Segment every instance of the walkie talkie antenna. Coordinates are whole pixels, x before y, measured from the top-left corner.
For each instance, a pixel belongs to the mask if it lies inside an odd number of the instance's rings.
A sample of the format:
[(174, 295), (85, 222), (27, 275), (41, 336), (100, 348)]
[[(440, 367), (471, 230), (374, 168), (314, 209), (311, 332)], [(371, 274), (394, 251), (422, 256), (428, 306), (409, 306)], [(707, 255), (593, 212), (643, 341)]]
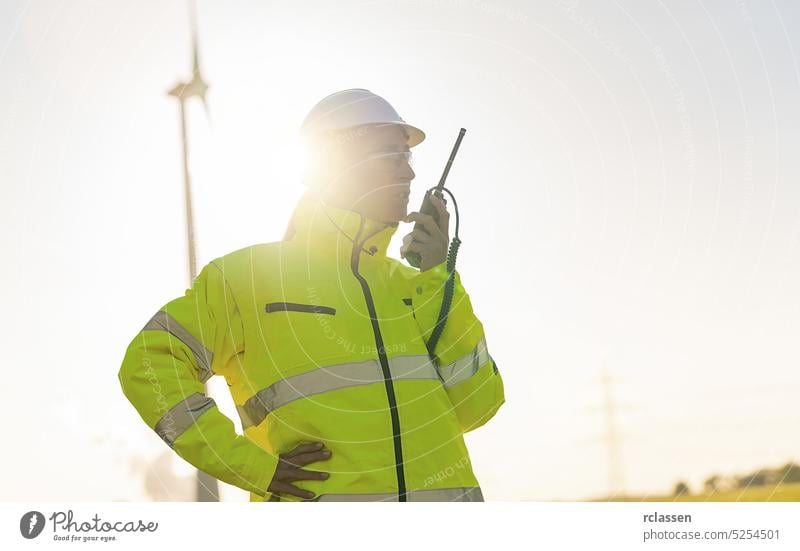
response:
[(460, 146), (460, 144), (466, 132), (466, 128), (461, 128), (442, 175), (434, 192), (437, 196), (441, 197), (443, 188), (452, 164)]

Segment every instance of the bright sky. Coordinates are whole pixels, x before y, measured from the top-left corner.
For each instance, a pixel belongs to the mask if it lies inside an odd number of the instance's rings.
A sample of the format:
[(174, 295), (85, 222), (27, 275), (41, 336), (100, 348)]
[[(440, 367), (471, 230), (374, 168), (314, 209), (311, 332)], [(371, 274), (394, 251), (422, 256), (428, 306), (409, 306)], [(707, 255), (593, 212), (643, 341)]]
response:
[[(384, 96), (429, 137), (416, 149), (412, 207), (419, 204), (424, 189), (436, 184), (460, 126), (468, 130), (448, 181), (462, 210), (459, 271), (504, 379), (508, 401), (492, 422), (467, 437), (476, 474), (490, 500), (576, 499), (604, 495), (610, 484), (601, 367), (611, 372), (625, 491), (665, 493), (681, 478), (697, 490), (705, 477), (800, 461), (800, 346), (800, 163), (800, 68), (800, 4), (790, 0), (757, 2), (706, 1), (506, 2), (491, 0), (336, 2), (200, 2), (198, 19), (212, 125), (197, 104), (189, 107), (199, 264), (250, 244), (279, 240), (302, 185), (296, 130), (314, 102), (335, 90), (361, 86)], [(0, 292), (6, 314), (0, 321), (7, 372), (2, 409), (6, 421), (0, 485), (4, 500), (148, 500), (143, 474), (169, 450), (143, 423), (121, 392), (116, 376), (127, 345), (157, 308), (185, 291), (187, 280), (177, 103), (165, 93), (190, 70), (187, 6), (184, 1), (10, 1), (0, 2), (0, 249), (6, 269)], [(236, 418), (223, 380), (211, 390), (226, 412)], [(225, 486), (224, 500), (247, 500), (245, 492)], [(193, 471), (176, 458), (175, 477), (189, 477)], [(396, 251), (410, 224), (396, 234)]]

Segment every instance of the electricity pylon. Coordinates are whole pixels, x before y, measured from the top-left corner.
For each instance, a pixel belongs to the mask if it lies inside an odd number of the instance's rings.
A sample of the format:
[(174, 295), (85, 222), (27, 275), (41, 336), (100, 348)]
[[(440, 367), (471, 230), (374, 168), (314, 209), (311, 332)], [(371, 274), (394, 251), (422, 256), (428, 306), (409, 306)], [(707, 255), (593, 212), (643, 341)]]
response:
[(603, 369), (600, 381), (602, 383), (604, 392), (604, 412), (606, 428), (606, 439), (608, 455), (609, 481), (609, 489), (610, 495), (618, 495), (624, 492), (624, 479), (622, 463), (621, 442), (616, 423), (617, 406), (612, 391), (611, 387), (613, 380), (607, 366), (607, 360), (604, 356), (603, 361)]

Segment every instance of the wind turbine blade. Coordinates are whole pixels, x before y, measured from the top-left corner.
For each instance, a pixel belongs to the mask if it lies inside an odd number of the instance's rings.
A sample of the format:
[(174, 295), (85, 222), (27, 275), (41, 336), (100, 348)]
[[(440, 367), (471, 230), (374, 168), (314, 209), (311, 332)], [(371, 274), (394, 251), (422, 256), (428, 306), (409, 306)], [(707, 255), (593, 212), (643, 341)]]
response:
[(206, 117), (210, 128), (213, 128), (213, 121), (205, 94), (201, 97), (201, 99)]
[(189, 7), (191, 30), (193, 65), (193, 77), (199, 77), (199, 58), (198, 37), (196, 11), (196, 4), (194, 0), (190, 0)]

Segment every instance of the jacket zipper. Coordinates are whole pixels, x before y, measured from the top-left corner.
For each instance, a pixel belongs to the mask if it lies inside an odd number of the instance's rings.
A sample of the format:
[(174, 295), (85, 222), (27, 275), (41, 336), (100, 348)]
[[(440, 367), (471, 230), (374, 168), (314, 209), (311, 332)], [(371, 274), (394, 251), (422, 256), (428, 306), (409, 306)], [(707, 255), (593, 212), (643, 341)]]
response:
[(377, 315), (373, 299), (368, 283), (358, 270), (359, 259), (362, 248), (358, 243), (363, 228), (364, 218), (362, 217), (351, 255), (351, 270), (360, 283), (363, 291), (370, 317), (379, 359), (383, 373), (385, 386), (389, 404), (392, 426), (398, 488), (398, 501), (407, 502), (404, 473), (400, 424), (393, 384), (383, 341), (378, 322)]

